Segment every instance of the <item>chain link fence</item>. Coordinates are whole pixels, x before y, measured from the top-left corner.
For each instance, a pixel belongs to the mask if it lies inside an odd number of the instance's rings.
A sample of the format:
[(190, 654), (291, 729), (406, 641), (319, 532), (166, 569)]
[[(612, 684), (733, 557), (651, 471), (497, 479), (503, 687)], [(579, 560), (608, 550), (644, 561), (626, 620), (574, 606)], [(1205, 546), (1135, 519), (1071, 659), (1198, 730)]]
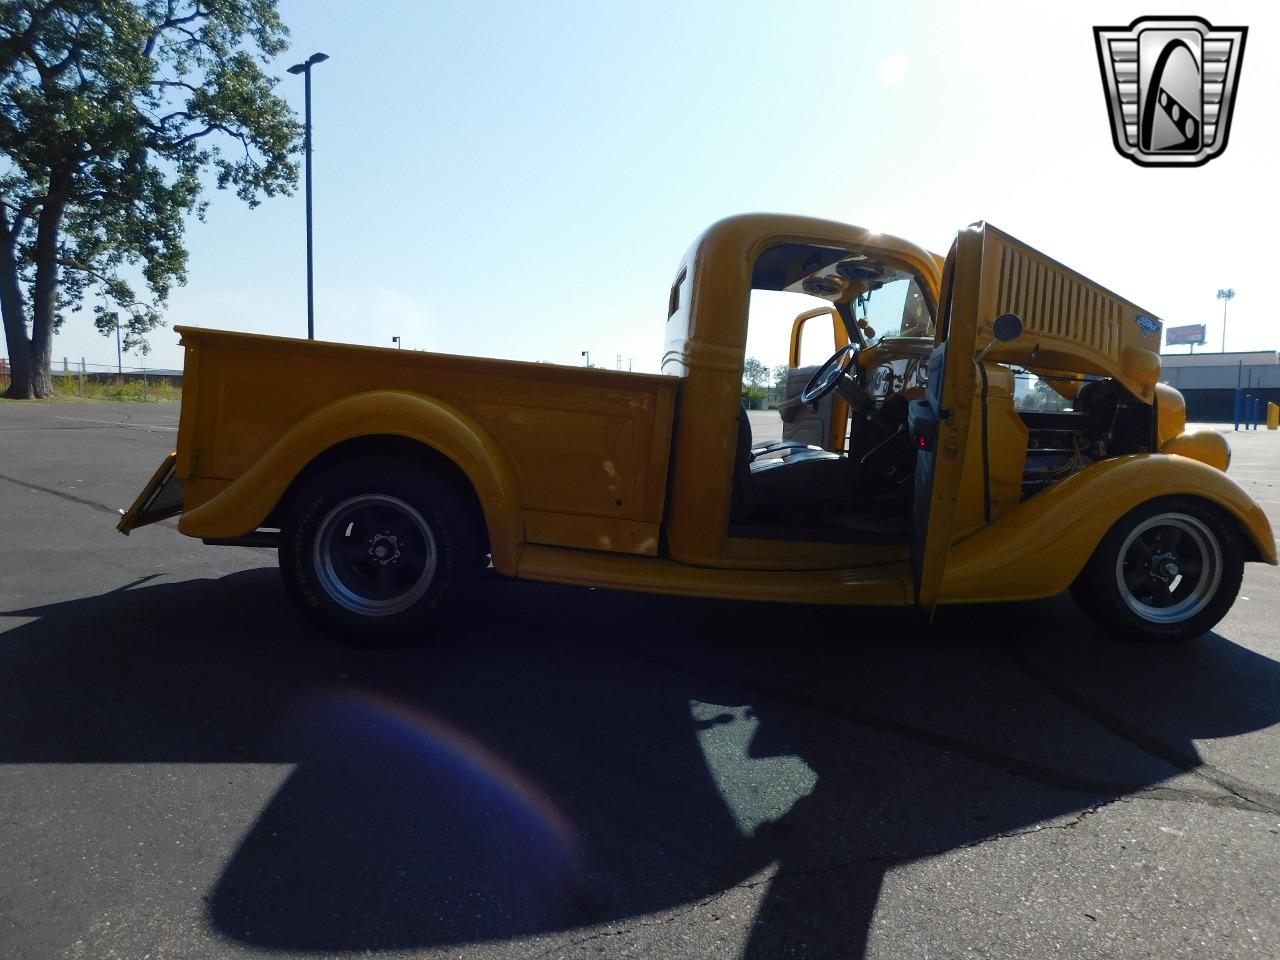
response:
[[(63, 357), (51, 366), (51, 378), (55, 395), (93, 399), (130, 400), (149, 402), (177, 402), (181, 396), (183, 370), (93, 363)], [(0, 358), (0, 391), (6, 390), (10, 382), (10, 367), (6, 358)]]

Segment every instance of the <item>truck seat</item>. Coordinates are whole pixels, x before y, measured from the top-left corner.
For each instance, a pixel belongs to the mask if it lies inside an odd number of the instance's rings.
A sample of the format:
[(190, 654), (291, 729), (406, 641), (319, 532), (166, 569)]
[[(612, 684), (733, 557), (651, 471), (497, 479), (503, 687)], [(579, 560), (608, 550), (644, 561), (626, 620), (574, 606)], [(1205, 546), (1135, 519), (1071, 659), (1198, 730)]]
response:
[(811, 450), (821, 450), (822, 448), (796, 440), (779, 440), (751, 447), (751, 456), (753, 461), (782, 456), (783, 457), (802, 451)]
[(750, 509), (783, 509), (795, 507), (815, 507), (839, 501), (848, 491), (852, 468), (847, 458), (809, 445), (800, 445), (766, 458), (754, 459), (750, 421), (744, 407), (740, 411), (734, 473), (735, 503)]

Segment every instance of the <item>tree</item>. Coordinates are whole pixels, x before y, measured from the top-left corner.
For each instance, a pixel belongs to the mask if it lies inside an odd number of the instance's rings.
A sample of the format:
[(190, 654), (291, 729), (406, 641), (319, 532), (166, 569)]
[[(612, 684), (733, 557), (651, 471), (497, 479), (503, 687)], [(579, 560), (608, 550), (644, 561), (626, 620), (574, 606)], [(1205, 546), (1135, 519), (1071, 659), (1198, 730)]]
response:
[[(162, 323), (161, 311), (173, 285), (186, 282), (185, 221), (192, 212), (204, 219), (203, 176), (211, 172), (219, 189), (230, 188), (252, 207), (264, 197), (290, 193), (297, 180), (296, 154), (300, 124), (262, 67), (286, 47), (287, 31), (272, 0), (0, 0), (0, 306), (12, 371), (10, 398), (49, 396), (52, 337), (69, 313), (81, 310), (86, 294), (96, 290), (110, 305), (95, 307), (95, 323), (104, 336), (121, 327), (125, 348), (146, 351), (146, 334)], [(133, 288), (139, 276), (146, 289), (141, 296)]]
[(744, 384), (751, 387), (760, 387), (765, 381), (768, 375), (768, 370), (762, 362), (755, 358), (747, 358), (744, 363), (743, 374)]
[(1023, 402), (1021, 408), (1034, 411), (1061, 411), (1067, 409), (1070, 405), (1070, 401), (1054, 390), (1048, 381), (1037, 378), (1030, 392)]
[(778, 365), (772, 368), (773, 391), (777, 400), (781, 401), (786, 399), (790, 372), (790, 367), (786, 365)]

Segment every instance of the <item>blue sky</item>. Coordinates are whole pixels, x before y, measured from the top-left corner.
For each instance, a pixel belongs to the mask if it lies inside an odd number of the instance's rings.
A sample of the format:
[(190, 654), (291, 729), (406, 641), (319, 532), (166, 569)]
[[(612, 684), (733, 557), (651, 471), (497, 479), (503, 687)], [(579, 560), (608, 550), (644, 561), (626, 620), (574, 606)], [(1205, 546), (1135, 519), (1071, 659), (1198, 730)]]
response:
[[(282, 69), (319, 49), (332, 58), (314, 69), (317, 336), (386, 346), (399, 334), (407, 347), (576, 364), (587, 349), (595, 363), (654, 370), (660, 357), (667, 290), (682, 252), (701, 229), (724, 215), (759, 209), (822, 216), (898, 234), (940, 251), (966, 222), (986, 218), (1177, 324), (1207, 321), (1214, 350), (1222, 329), (1218, 287), (1234, 286), (1228, 348), (1280, 348), (1270, 287), (1275, 268), (1269, 242), (1280, 208), (1274, 176), (1280, 84), (1280, 21), (1273, 4), (1213, 3), (1195, 10), (1215, 23), (1251, 27), (1230, 145), (1225, 155), (1195, 170), (1144, 170), (1117, 155), (1111, 145), (1091, 27), (1169, 11), (1125, 4), (761, 3), (419, 3), (395, 0), (359, 5), (321, 0), (283, 0), (294, 46), (279, 62), (283, 90), (302, 108), (302, 82)], [(249, 211), (229, 194), (214, 194), (207, 223), (189, 225), (190, 282), (171, 297), (167, 322), (306, 336), (302, 190)], [(55, 339), (55, 361), (114, 362), (114, 343), (98, 336), (83, 313)], [(180, 365), (174, 332), (156, 332), (147, 366)]]

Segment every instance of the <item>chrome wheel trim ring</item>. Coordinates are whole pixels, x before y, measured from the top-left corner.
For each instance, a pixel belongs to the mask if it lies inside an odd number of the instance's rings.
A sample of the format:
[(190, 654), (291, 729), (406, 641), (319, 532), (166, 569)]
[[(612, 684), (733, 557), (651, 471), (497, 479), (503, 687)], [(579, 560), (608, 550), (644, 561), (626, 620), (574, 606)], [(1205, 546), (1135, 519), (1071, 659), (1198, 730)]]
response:
[[(438, 552), (435, 538), (430, 525), (414, 506), (396, 497), (384, 494), (360, 494), (338, 503), (321, 520), (313, 543), (312, 562), (321, 587), (329, 597), (345, 609), (363, 616), (387, 616), (399, 613), (413, 606), (429, 589), (434, 579), (438, 563)], [(420, 537), (422, 571), (405, 589), (390, 597), (377, 598), (361, 594), (350, 582), (351, 564), (337, 555), (337, 548), (350, 534), (354, 517), (360, 513), (374, 508), (400, 515), (408, 533)], [(343, 567), (349, 575), (345, 578)]]
[[(1215, 595), (1223, 574), (1223, 563), (1221, 547), (1216, 537), (1202, 521), (1185, 513), (1162, 513), (1146, 519), (1129, 532), (1118, 553), (1115, 568), (1116, 583), (1128, 609), (1146, 621), (1157, 624), (1174, 624), (1184, 622), (1202, 611)], [(1158, 528), (1166, 528), (1188, 538), (1192, 547), (1200, 557), (1201, 563), (1197, 581), (1186, 595), (1170, 606), (1158, 606), (1147, 603), (1134, 594), (1125, 576), (1126, 561), (1137, 561), (1141, 558), (1133, 556), (1141, 535)]]

